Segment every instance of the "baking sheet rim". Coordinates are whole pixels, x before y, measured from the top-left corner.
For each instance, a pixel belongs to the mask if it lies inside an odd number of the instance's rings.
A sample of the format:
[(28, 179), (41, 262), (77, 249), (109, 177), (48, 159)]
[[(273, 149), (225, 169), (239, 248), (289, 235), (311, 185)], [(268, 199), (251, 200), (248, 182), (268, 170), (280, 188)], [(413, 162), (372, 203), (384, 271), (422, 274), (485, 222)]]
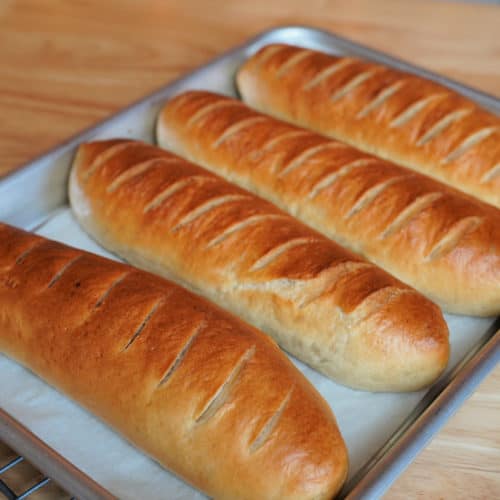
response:
[[(393, 435), (351, 479), (345, 486), (340, 495), (345, 498), (378, 498), (410, 463), (415, 456), (444, 424), (500, 360), (500, 318), (498, 318), (474, 348), (438, 386), (434, 386)], [(500, 103), (495, 97), (449, 79), (335, 34), (307, 26), (289, 25), (269, 29), (213, 59), (207, 63), (157, 89), (148, 95), (119, 110), (116, 114), (76, 134), (47, 151), (25, 163), (18, 169), (0, 180), (3, 185), (20, 180), (43, 161), (95, 134), (137, 107), (158, 98), (166, 89), (174, 86), (219, 62), (242, 52), (248, 55), (262, 45), (270, 42), (269, 38), (276, 38), (285, 43), (292, 37), (324, 37), (330, 46), (340, 45), (342, 49), (354, 51), (361, 55), (435, 80), (473, 98), (485, 105), (500, 109)], [(45, 459), (59, 466), (61, 474), (54, 467), (50, 467), (53, 480), (69, 490), (77, 485), (82, 498), (95, 498), (95, 482), (52, 450), (53, 453), (45, 453)], [(11, 419), (0, 412), (0, 436), (4, 437), (6, 432), (12, 432), (20, 446), (51, 450), (46, 444), (33, 438), (31, 432), (18, 422), (14, 426)], [(37, 466), (44, 470), (43, 460), (38, 460)], [(87, 489), (88, 495), (81, 495)], [(73, 474), (76, 470), (81, 474)]]

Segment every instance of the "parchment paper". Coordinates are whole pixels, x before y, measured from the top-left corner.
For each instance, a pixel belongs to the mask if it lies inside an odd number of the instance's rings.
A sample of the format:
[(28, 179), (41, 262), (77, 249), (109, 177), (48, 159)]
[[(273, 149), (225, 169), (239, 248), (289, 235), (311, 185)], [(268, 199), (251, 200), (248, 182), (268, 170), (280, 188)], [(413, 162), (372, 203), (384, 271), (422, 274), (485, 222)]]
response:
[[(203, 496), (137, 450), (99, 420), (43, 382), (37, 377), (0, 354), (0, 406), (8, 412), (71, 462), (119, 498), (130, 499), (138, 498), (183, 500), (205, 498)], [(315, 386), (332, 407), (349, 450), (351, 468), (350, 477), (387, 441), (424, 396), (425, 391), (403, 394), (370, 393), (352, 390), (336, 384), (293, 358), (293, 362)], [(118, 260), (99, 246), (82, 231), (72, 216), (68, 207), (59, 211), (37, 231), (41, 235)], [(451, 357), (448, 370), (452, 369), (475, 344), (494, 320), (446, 315), (451, 337)]]

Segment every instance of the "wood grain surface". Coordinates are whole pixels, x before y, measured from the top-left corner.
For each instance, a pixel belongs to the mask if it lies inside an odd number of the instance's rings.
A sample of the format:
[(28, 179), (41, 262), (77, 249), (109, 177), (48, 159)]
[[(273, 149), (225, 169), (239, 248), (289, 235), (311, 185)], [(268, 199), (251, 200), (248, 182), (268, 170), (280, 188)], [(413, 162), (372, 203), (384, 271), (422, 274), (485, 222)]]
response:
[[(222, 0), (92, 1), (0, 1), (0, 174), (4, 174), (137, 99), (266, 28), (287, 24), (305, 24), (335, 32), (461, 81), (495, 95), (500, 96), (500, 8), (496, 6), (435, 1), (363, 0), (297, 0), (230, 2)], [(500, 499), (500, 366), (477, 389), (477, 391), (394, 484), (384, 498), (390, 499), (425, 498), (466, 499)], [(0, 447), (0, 465), (6, 461), (7, 450)]]

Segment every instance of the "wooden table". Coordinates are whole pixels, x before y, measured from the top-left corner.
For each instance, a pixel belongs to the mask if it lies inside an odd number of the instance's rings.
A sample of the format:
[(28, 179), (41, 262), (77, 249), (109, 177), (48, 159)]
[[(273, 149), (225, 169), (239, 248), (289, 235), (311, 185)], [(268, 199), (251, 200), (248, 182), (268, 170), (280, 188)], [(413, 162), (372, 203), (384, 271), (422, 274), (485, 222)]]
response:
[[(401, 57), (496, 95), (500, 95), (500, 7), (485, 5), (437, 2), (348, 0), (344, 1), (298, 0), (236, 2), (191, 0), (125, 1), (0, 1), (0, 172), (6, 173), (63, 140), (109, 115), (125, 105), (266, 28), (283, 24), (307, 24), (330, 30)], [(424, 498), (500, 498), (500, 367), (497, 368), (391, 488), (386, 499)]]

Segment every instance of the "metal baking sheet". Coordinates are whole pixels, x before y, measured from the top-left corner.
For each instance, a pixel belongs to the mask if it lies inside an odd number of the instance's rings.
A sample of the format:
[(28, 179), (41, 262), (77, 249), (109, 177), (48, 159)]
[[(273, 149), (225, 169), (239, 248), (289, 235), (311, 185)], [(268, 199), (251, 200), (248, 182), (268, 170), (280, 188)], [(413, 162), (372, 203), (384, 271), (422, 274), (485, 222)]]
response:
[[(451, 329), (452, 357), (447, 373), (429, 390), (407, 395), (370, 394), (350, 390), (337, 385), (295, 361), (304, 374), (309, 377), (331, 404), (349, 448), (351, 459), (351, 475), (340, 496), (347, 498), (378, 498), (462, 403), (500, 359), (500, 318), (476, 319), (448, 315), (447, 319)], [(332, 34), (305, 27), (293, 26), (270, 30), (181, 79), (166, 86), (97, 126), (78, 135), (0, 181), (0, 220), (32, 230), (85, 247), (84, 241), (72, 236), (77, 229), (68, 213), (66, 187), (70, 163), (76, 147), (80, 142), (97, 138), (128, 137), (154, 142), (154, 122), (161, 105), (170, 97), (189, 88), (202, 88), (235, 96), (234, 73), (243, 61), (262, 46), (274, 42), (290, 43), (338, 54), (352, 54), (431, 78), (458, 91), (494, 112), (500, 113), (500, 101), (488, 95)], [(28, 457), (39, 454), (38, 467), (49, 470), (53, 478), (71, 492), (78, 491), (79, 498), (99, 498), (95, 482), (55, 453), (41, 453), (46, 445), (35, 438), (19, 423), (14, 424), (0, 412), (0, 439), (12, 441), (14, 435), (17, 445), (27, 450)], [(369, 407), (379, 407), (373, 414), (373, 418), (364, 428), (353, 426), (351, 417), (357, 409), (365, 421), (365, 409)], [(74, 461), (74, 466), (82, 468), (92, 477), (92, 467)], [(190, 498), (189, 491), (194, 492), (186, 485), (181, 498)], [(121, 493), (113, 490), (113, 486), (102, 484), (113, 494)], [(144, 490), (144, 497), (154, 498)], [(31, 428), (33, 423), (23, 422)], [(87, 444), (92, 450), (92, 441)]]

